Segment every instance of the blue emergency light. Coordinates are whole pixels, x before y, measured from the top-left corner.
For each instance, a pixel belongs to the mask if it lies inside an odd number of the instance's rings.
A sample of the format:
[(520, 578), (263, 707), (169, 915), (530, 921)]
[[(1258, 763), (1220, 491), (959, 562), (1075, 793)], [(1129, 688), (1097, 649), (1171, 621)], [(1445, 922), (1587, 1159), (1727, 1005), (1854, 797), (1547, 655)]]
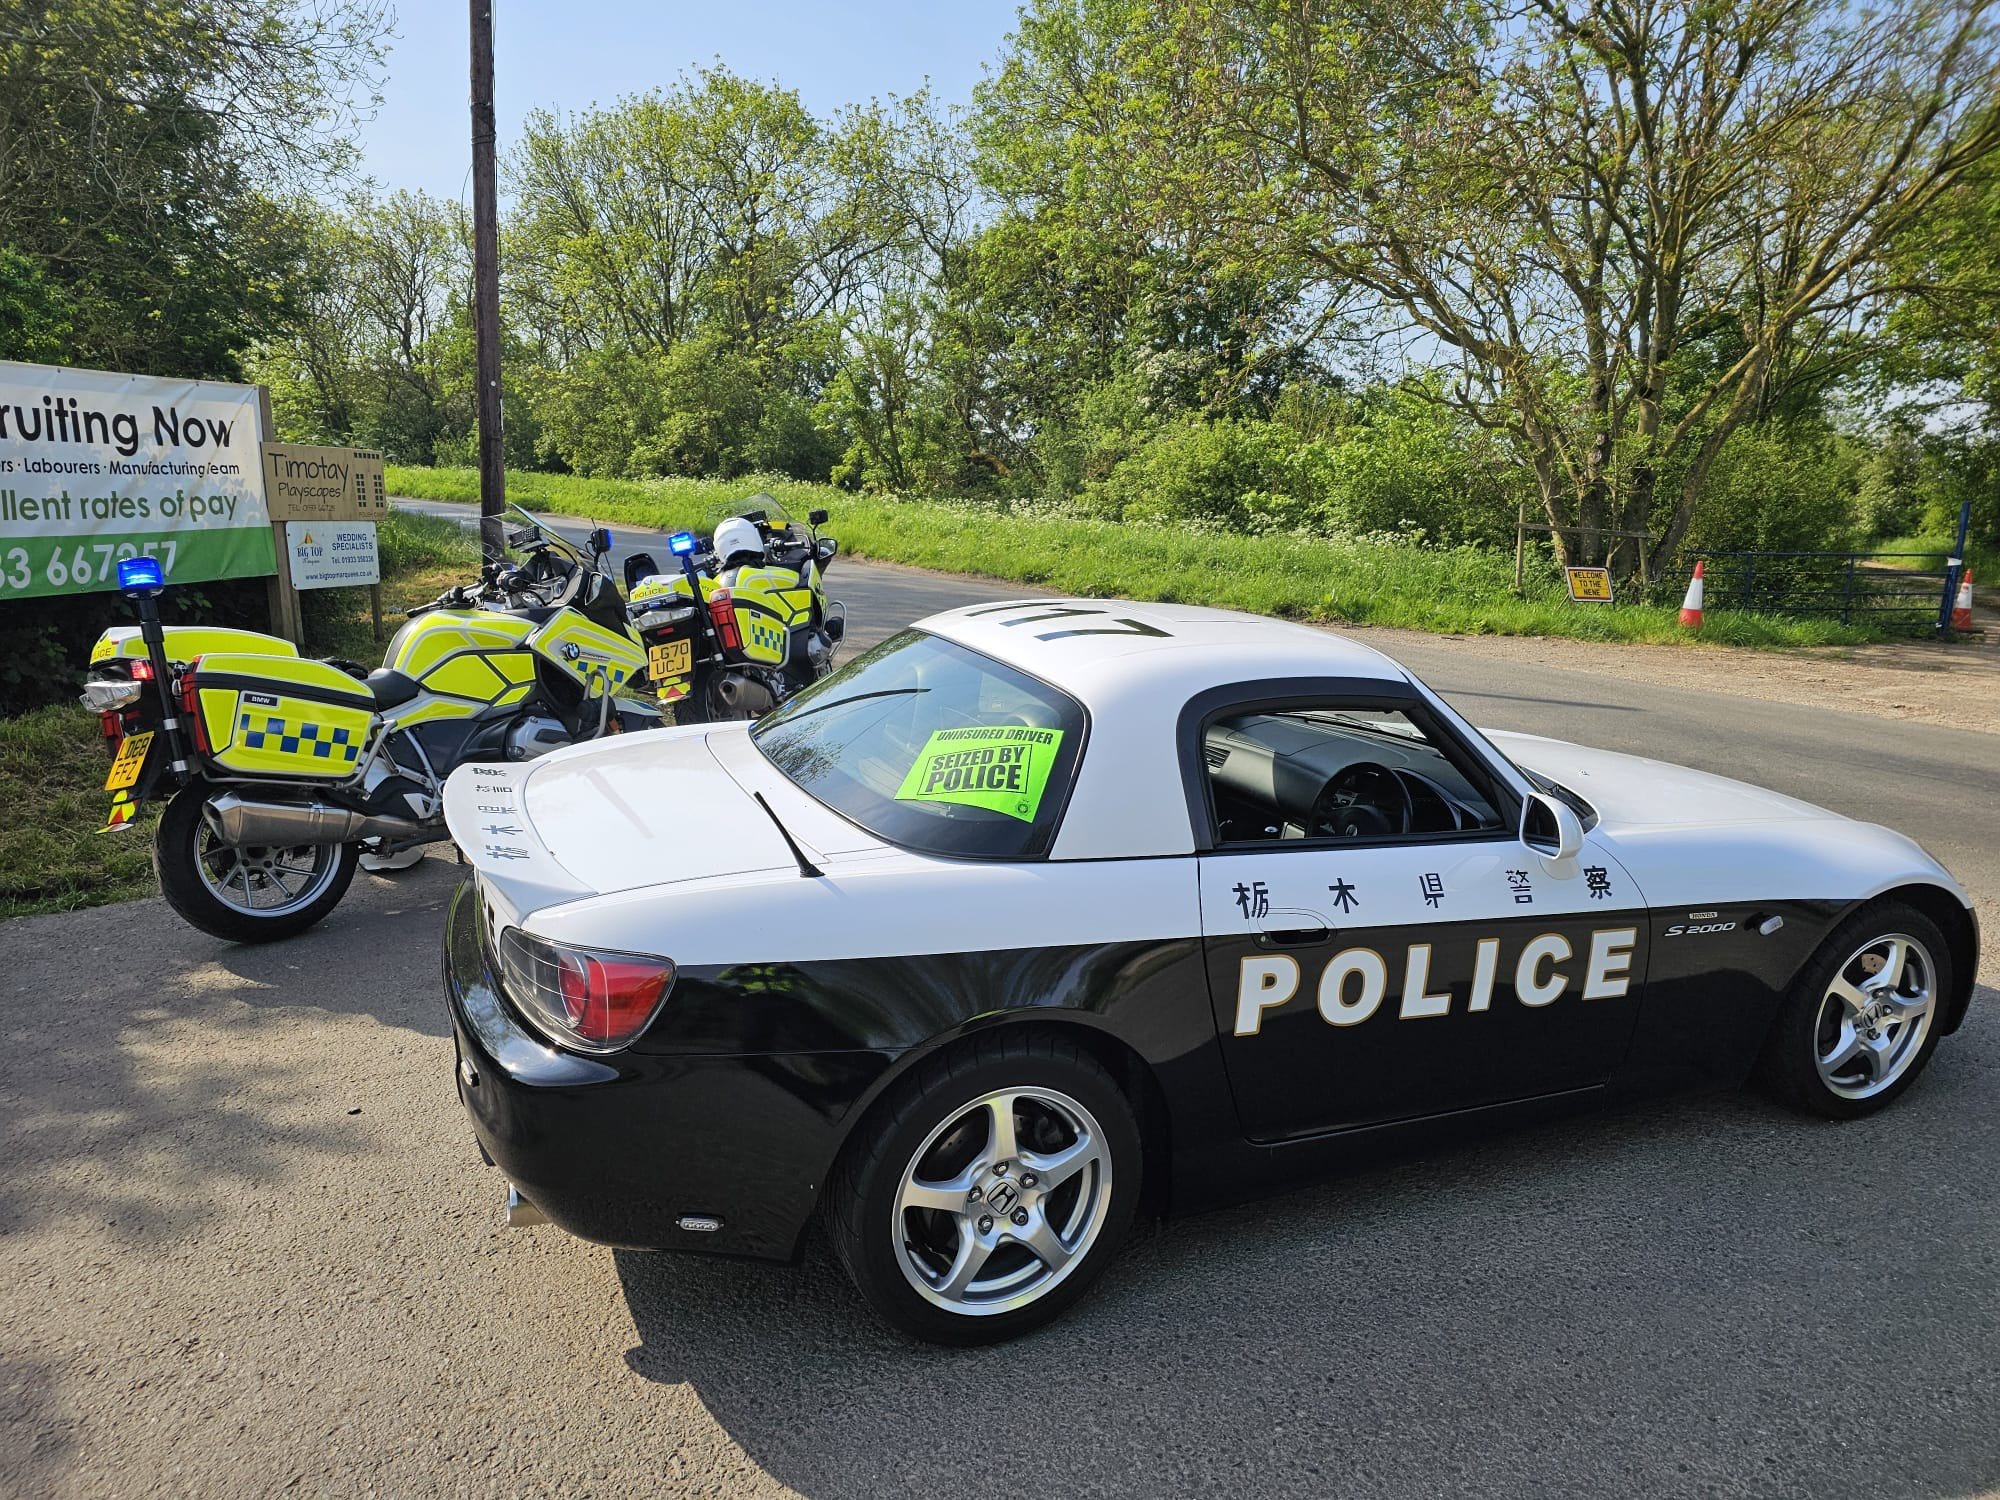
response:
[(136, 556), (118, 561), (117, 576), (120, 592), (133, 596), (156, 593), (164, 587), (164, 574), (159, 558), (152, 556)]
[(692, 532), (679, 532), (669, 537), (669, 549), (674, 556), (684, 556), (692, 554), (698, 550), (698, 540)]

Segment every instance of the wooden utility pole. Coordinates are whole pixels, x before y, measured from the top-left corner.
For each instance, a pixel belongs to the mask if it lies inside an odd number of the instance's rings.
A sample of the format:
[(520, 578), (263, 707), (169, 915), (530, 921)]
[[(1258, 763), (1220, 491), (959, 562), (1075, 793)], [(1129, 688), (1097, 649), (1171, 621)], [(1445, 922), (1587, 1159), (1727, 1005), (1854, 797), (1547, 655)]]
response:
[(470, 0), (473, 219), (474, 223), (474, 322), (476, 361), (478, 449), (481, 509), (481, 544), (485, 561), (498, 562), (504, 558), (504, 450), (502, 437), (501, 354), (498, 283), (496, 136), (492, 18), (493, 0)]

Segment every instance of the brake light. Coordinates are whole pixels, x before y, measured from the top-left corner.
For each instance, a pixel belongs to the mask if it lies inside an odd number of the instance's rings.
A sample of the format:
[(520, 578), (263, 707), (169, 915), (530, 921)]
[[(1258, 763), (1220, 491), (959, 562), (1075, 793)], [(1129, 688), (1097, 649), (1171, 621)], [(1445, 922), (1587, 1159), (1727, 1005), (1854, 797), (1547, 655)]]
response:
[(670, 991), (676, 971), (672, 962), (663, 958), (580, 948), (543, 939), (510, 927), (501, 934), (498, 954), (505, 990), (527, 1017), (561, 1045), (588, 1052), (610, 1052), (622, 1049), (646, 1029)]
[(712, 624), (721, 646), (726, 650), (737, 651), (742, 650), (742, 639), (732, 596), (727, 589), (716, 590), (709, 600), (709, 610)]
[(155, 674), (151, 661), (145, 658), (133, 658), (130, 663), (130, 676), (136, 681), (153, 681)]

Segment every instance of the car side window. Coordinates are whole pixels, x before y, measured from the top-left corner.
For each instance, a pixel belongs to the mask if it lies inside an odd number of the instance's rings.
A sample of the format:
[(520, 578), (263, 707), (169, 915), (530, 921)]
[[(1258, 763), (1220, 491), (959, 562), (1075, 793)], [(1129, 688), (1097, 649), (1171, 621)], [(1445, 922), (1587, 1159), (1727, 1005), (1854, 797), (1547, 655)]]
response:
[(1505, 827), (1489, 784), (1477, 768), (1450, 754), (1419, 720), (1400, 708), (1331, 702), (1223, 714), (1205, 724), (1201, 746), (1211, 794), (1215, 843), (1225, 846), (1293, 840), (1356, 840), (1400, 843), (1495, 833)]

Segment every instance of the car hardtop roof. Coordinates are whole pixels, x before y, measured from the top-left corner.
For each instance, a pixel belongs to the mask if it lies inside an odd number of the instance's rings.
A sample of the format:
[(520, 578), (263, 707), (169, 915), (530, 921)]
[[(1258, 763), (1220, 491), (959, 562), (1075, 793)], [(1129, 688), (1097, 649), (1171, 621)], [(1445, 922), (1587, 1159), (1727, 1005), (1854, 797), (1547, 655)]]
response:
[(1075, 695), (1090, 708), (1140, 683), (1171, 683), (1180, 702), (1206, 689), (1245, 681), (1288, 678), (1355, 678), (1402, 685), (1410, 679), (1405, 669), (1381, 652), (1329, 631), (1269, 617), (1203, 606), (1090, 598), (1032, 598), (962, 607), (918, 620), (915, 628), (949, 639), (1023, 670)]

